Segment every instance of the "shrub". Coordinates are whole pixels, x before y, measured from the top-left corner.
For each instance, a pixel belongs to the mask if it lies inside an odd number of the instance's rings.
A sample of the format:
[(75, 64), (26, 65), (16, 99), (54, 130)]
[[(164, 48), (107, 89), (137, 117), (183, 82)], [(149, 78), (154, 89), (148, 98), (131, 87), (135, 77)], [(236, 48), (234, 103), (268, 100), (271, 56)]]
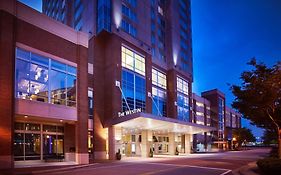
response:
[(281, 159), (275, 158), (270, 157), (272, 158), (267, 158), (261, 159), (257, 161), (257, 165), (261, 171), (265, 174), (269, 174), (271, 175), (275, 174), (279, 174), (281, 170)]

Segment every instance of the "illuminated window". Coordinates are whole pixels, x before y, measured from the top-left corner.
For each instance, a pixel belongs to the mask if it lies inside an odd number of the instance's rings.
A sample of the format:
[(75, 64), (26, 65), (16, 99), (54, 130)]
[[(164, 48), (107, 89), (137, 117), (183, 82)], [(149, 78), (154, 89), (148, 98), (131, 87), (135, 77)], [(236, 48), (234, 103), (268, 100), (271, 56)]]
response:
[(204, 104), (199, 102), (196, 102), (196, 106), (200, 107), (204, 107)]
[(141, 108), (143, 112), (144, 110), (145, 112), (146, 92), (146, 81), (144, 75), (145, 77), (145, 58), (139, 54), (134, 51), (122, 46), (122, 68), (123, 66), (122, 75), (122, 88), (124, 95), (122, 101), (122, 110), (124, 111), (129, 110), (128, 105), (130, 109), (134, 109)]
[(16, 97), (18, 98), (50, 103), (55, 104), (71, 106), (76, 106), (76, 68), (37, 54), (18, 48), (16, 50), (16, 73), (15, 71), (16, 79)]
[(202, 112), (196, 112), (196, 115), (199, 116), (204, 116), (204, 113)]
[(177, 77), (177, 91), (182, 93), (186, 95), (188, 95), (188, 82), (185, 80), (179, 77)]
[(164, 89), (166, 89), (166, 75), (163, 73), (153, 68), (152, 71), (152, 84), (156, 86), (160, 87)]
[(122, 67), (124, 67), (144, 76), (145, 76), (145, 58), (139, 54), (123, 46), (122, 47)]

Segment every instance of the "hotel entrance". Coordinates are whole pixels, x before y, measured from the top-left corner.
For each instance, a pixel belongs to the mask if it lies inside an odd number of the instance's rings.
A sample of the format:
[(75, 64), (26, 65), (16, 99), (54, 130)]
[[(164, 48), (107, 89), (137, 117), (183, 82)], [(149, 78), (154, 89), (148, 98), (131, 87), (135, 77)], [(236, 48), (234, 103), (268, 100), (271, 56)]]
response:
[(166, 135), (160, 135), (156, 134), (158, 135), (153, 135), (153, 148), (154, 154), (169, 154), (169, 137)]
[(123, 156), (127, 156), (129, 157), (133, 156), (140, 157), (151, 157), (151, 155), (168, 155), (189, 154), (191, 150), (192, 134), (206, 132), (214, 130), (214, 128), (210, 127), (182, 121), (175, 119), (164, 117), (159, 117), (151, 114), (145, 113), (136, 113), (134, 114), (125, 116), (121, 116), (113, 120), (108, 124), (109, 156), (110, 159), (115, 159), (115, 154), (120, 151)]

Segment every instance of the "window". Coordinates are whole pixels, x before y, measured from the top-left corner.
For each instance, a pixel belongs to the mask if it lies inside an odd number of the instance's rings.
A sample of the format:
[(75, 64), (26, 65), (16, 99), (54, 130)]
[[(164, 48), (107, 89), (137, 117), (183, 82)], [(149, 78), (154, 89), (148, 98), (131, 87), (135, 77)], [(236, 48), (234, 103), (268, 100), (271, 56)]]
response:
[(122, 47), (122, 66), (131, 70), (138, 73), (139, 74), (145, 76), (145, 58), (139, 54), (123, 46)]
[(151, 35), (151, 44), (154, 44), (155, 46), (155, 36), (153, 35)]
[(153, 21), (151, 21), (151, 32), (154, 32), (155, 30), (155, 25)]
[(180, 18), (180, 26), (185, 30), (189, 29), (188, 28), (187, 22)]
[(123, 111), (129, 110), (126, 103), (127, 102), (130, 109), (134, 109), (141, 108), (143, 112), (145, 109), (146, 95), (146, 91), (145, 70), (145, 58), (139, 54), (134, 51), (122, 46), (122, 68), (123, 66), (122, 75), (122, 88), (124, 95), (122, 98), (122, 101)]
[(154, 68), (152, 70), (152, 82), (153, 86), (152, 89), (153, 103), (152, 108), (152, 112), (154, 115), (165, 116), (165, 117), (167, 116), (166, 111), (166, 100), (166, 75), (163, 73)]
[(150, 11), (151, 15), (151, 19), (154, 20), (155, 19), (155, 15), (154, 8), (151, 8), (151, 13)]
[(219, 140), (222, 140), (224, 137), (224, 99), (223, 99), (219, 97), (218, 102), (219, 100), (218, 104), (219, 102), (218, 107), (218, 121), (219, 129), (218, 127), (219, 136)]
[(181, 29), (180, 30), (180, 35), (183, 39), (187, 40), (188, 39), (187, 32)]
[(14, 145), (14, 161), (23, 160), (40, 160), (47, 158), (51, 158), (55, 159), (59, 157), (64, 157), (64, 127), (56, 125), (48, 125), (33, 123), (29, 123), (15, 122)]
[(93, 99), (94, 101), (93, 94), (93, 89), (92, 88), (88, 88), (88, 104), (89, 110), (88, 108), (89, 115), (89, 119), (93, 119), (93, 112), (94, 103)]
[(16, 87), (16, 97), (18, 98), (38, 101), (50, 103), (55, 104), (71, 106), (76, 107), (76, 68), (42, 56), (24, 50), (19, 48), (16, 48)]
[(137, 31), (135, 27), (130, 23), (129, 23), (126, 21), (122, 19), (121, 26), (121, 27), (124, 31), (128, 33), (134, 37), (136, 37), (137, 33)]
[[(122, 110), (124, 111), (141, 108), (143, 112), (144, 110), (145, 112), (146, 92), (146, 86), (145, 77), (141, 76), (138, 74), (133, 72), (126, 69), (123, 69), (122, 72), (122, 90), (124, 94), (124, 95), (122, 98)], [(125, 97), (126, 99), (126, 100), (124, 99)], [(128, 108), (129, 105), (129, 110)]]
[(199, 102), (196, 102), (196, 106), (199, 107), (204, 107), (204, 104)]
[(137, 22), (137, 18), (136, 13), (132, 11), (133, 10), (123, 4), (122, 5), (122, 11), (123, 15), (124, 15), (130, 19), (131, 20), (135, 22)]
[(179, 0), (179, 3), (182, 9), (186, 10), (187, 9), (186, 2), (183, 1), (185, 0)]
[(136, 7), (137, 5), (137, 0), (126, 0), (128, 4), (129, 4), (133, 7)]
[(166, 107), (167, 107), (166, 105), (167, 101), (166, 96), (166, 91), (156, 87), (152, 87), (153, 104), (152, 109), (152, 113), (155, 115), (163, 116), (166, 117), (167, 116)]
[(163, 73), (153, 68), (152, 71), (152, 84), (156, 86), (160, 87), (164, 89), (166, 89), (166, 75)]
[(188, 89), (188, 82), (185, 80), (179, 77), (177, 77), (177, 103), (178, 119), (181, 120), (185, 121), (189, 121), (189, 106)]
[(236, 115), (234, 114), (232, 114), (232, 128), (236, 128), (237, 127), (236, 122), (237, 122), (236, 119)]
[(182, 48), (185, 50), (187, 50), (188, 47), (186, 41), (181, 39), (180, 42), (181, 49)]
[(177, 91), (186, 95), (188, 95), (188, 82), (185, 80), (179, 77), (177, 77)]
[(177, 93), (177, 104), (178, 118), (179, 120), (188, 121), (189, 121), (189, 101), (188, 96), (184, 95), (180, 93)]
[(111, 0), (97, 0), (97, 30), (97, 34), (101, 32), (103, 30), (107, 30), (105, 31), (111, 32)]

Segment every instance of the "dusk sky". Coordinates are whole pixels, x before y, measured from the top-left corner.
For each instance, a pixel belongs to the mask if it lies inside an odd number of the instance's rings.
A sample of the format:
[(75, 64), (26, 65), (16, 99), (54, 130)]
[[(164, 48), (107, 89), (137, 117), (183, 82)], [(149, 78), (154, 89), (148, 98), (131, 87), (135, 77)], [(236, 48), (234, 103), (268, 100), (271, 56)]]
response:
[[(193, 51), (194, 75), (193, 91), (198, 94), (206, 90), (217, 88), (226, 94), (227, 105), (230, 106), (234, 97), (229, 89), (229, 84), (240, 84), (241, 82), (239, 78), (241, 73), (245, 70), (250, 69), (246, 64), (251, 58), (256, 57), (258, 61), (262, 61), (268, 65), (272, 65), (281, 59), (281, 0), (191, 0), (192, 29)], [(30, 5), (41, 11), (41, 0), (19, 0)], [(242, 125), (252, 129), (256, 136), (262, 136), (262, 130), (250, 125), (248, 121), (243, 120)]]
[[(246, 64), (252, 57), (256, 57), (258, 61), (262, 61), (268, 65), (272, 65), (281, 59), (281, 0), (191, 0), (192, 19), (194, 75), (193, 91), (199, 94), (203, 91), (215, 88), (219, 89), (225, 93), (227, 101), (227, 105), (231, 105), (232, 101), (234, 97), (229, 89), (227, 83), (234, 84), (240, 84), (241, 82), (239, 78), (241, 73), (245, 70), (252, 68)], [(248, 127), (252, 130), (257, 137), (262, 135), (262, 130), (249, 125), (249, 121), (243, 120), (242, 125)]]

